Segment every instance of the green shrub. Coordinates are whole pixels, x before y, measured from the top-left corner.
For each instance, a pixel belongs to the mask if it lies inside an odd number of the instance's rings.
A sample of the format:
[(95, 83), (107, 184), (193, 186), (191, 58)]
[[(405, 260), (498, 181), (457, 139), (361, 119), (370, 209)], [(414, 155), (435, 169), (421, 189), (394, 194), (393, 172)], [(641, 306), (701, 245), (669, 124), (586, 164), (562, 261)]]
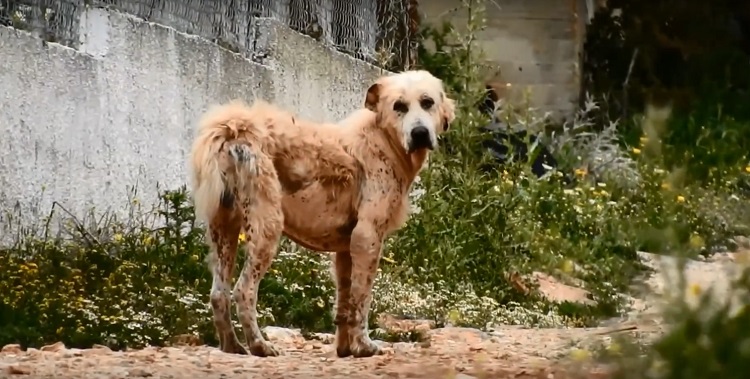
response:
[(134, 226), (108, 222), (93, 229), (84, 227), (78, 220), (66, 219), (63, 225), (69, 231), (65, 238), (37, 238), (26, 236), (13, 248), (3, 250), (0, 255), (4, 269), (0, 275), (0, 285), (3, 298), (0, 314), (3, 327), (0, 336), (1, 343), (19, 342), (25, 345), (38, 345), (45, 342), (62, 340), (73, 346), (87, 346), (98, 342), (117, 347), (162, 343), (174, 333), (204, 332), (207, 325), (205, 298), (210, 281), (203, 263), (204, 248), (201, 240), (202, 232), (191, 224), (193, 219), (185, 219), (185, 192), (163, 193), (163, 204), (150, 214), (167, 220), (165, 227), (157, 228), (144, 224)]
[[(729, 220), (728, 215), (742, 215), (730, 199), (735, 188), (724, 186), (710, 190), (699, 186), (679, 187), (672, 172), (664, 169), (661, 162), (643, 158), (639, 147), (626, 150), (617, 134), (616, 122), (598, 134), (590, 134), (596, 103), (589, 99), (585, 108), (572, 123), (561, 127), (553, 145), (561, 160), (559, 168), (575, 172), (580, 182), (572, 188), (565, 188), (554, 180), (536, 180), (526, 164), (513, 164), (491, 173), (483, 173), (479, 168), (487, 162), (477, 144), (479, 137), (478, 126), (487, 122), (475, 109), (484, 89), (478, 71), (482, 57), (473, 44), (475, 32), (481, 28), (481, 15), (470, 15), (467, 35), (444, 35), (450, 28), (428, 30), (443, 50), (422, 49), (423, 67), (441, 74), (460, 97), (457, 120), (447, 136), (448, 149), (431, 160), (429, 169), (423, 172), (418, 188), (423, 194), (416, 203), (420, 212), (392, 241), (389, 250), (399, 266), (401, 280), (417, 277), (428, 283), (441, 283), (427, 291), (442, 290), (445, 285), (459, 298), (466, 296), (466, 286), (479, 297), (488, 297), (498, 304), (518, 302), (524, 305), (537, 303), (538, 299), (519, 290), (509, 278), (515, 273), (529, 274), (533, 271), (547, 271), (582, 280), (598, 302), (592, 309), (567, 306), (557, 310), (583, 324), (593, 322), (597, 317), (614, 315), (621, 307), (619, 293), (624, 293), (641, 267), (635, 254), (638, 249), (662, 252), (689, 246), (694, 253), (724, 244), (740, 227), (740, 218)], [(541, 130), (547, 121), (532, 110), (509, 110), (500, 115), (511, 128), (519, 126)], [(481, 12), (480, 2), (473, 2), (468, 12)]]
[[(734, 378), (745, 378), (750, 369), (750, 309), (747, 305), (750, 301), (750, 269), (745, 269), (742, 275), (732, 283), (730, 294), (736, 297), (730, 301), (718, 299), (709, 292), (696, 294), (700, 297), (695, 306), (685, 301), (676, 302), (667, 312), (667, 321), (673, 324), (673, 328), (653, 345), (651, 367), (660, 378), (706, 378), (711, 377)], [(701, 292), (696, 288), (691, 291)]]
[[(211, 283), (211, 277), (204, 261), (206, 249), (203, 230), (195, 225), (193, 212), (186, 191), (182, 190), (161, 192), (161, 203), (155, 210), (144, 212), (137, 203), (130, 225), (110, 221), (86, 229), (76, 220), (67, 219), (65, 223), (72, 226), (65, 237), (43, 239), (26, 236), (15, 247), (0, 250), (0, 297), (0, 344), (9, 343), (37, 346), (46, 342), (60, 340), (71, 346), (89, 346), (95, 343), (106, 344), (113, 347), (159, 345), (168, 342), (170, 337), (183, 334), (195, 334), (210, 344), (216, 341), (207, 300)], [(282, 325), (294, 325), (311, 329), (331, 329), (330, 311), (333, 285), (325, 272), (328, 268), (319, 255), (301, 254), (286, 242), (273, 268), (261, 284), (262, 299), (259, 304), (261, 322)], [(164, 226), (154, 226), (160, 217)], [(244, 261), (239, 259), (236, 273)], [(321, 282), (317, 272), (324, 274)], [(241, 245), (240, 256), (244, 258)]]
[(641, 341), (622, 336), (612, 340), (610, 344), (595, 355), (598, 362), (608, 365), (611, 369), (613, 379), (656, 379), (745, 378), (750, 367), (750, 310), (747, 305), (750, 301), (750, 266), (744, 265), (738, 269), (738, 275), (732, 279), (726, 292), (721, 294), (685, 282), (684, 271), (670, 287), (666, 295), (669, 300), (662, 314), (668, 327), (665, 333), (650, 341)]

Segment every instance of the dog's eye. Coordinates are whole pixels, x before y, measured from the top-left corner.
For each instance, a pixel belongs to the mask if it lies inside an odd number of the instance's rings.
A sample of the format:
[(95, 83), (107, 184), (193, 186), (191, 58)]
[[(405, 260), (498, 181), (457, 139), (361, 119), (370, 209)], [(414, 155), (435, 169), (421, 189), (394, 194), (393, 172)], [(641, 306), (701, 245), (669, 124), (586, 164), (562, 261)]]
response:
[(420, 102), (421, 107), (425, 110), (429, 110), (434, 104), (434, 100), (430, 98), (423, 98)]
[(407, 113), (408, 111), (408, 105), (405, 103), (401, 101), (396, 101), (393, 106), (394, 111), (401, 113)]

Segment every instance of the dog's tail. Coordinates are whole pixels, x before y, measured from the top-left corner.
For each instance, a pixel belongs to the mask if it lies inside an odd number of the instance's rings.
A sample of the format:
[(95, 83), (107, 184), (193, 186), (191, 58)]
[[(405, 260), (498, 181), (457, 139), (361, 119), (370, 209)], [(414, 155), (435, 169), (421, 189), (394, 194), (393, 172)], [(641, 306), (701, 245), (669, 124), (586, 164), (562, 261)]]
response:
[(233, 208), (235, 204), (235, 194), (247, 194), (252, 188), (245, 188), (255, 181), (251, 180), (258, 175), (257, 154), (253, 145), (261, 140), (260, 129), (255, 127), (252, 122), (253, 116), (252, 109), (237, 100), (229, 103), (212, 107), (201, 118), (191, 152), (192, 189), (196, 218), (209, 223), (220, 207)]

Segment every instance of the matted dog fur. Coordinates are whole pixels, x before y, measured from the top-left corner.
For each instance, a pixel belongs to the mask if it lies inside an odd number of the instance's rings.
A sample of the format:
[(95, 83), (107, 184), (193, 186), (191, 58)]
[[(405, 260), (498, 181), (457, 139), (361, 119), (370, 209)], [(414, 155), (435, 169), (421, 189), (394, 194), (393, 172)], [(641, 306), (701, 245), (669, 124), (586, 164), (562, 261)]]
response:
[(259, 283), (273, 261), (282, 233), (300, 245), (315, 251), (335, 252), (333, 271), (337, 288), (336, 311), (336, 349), (339, 356), (365, 357), (379, 354), (381, 350), (366, 334), (372, 288), (385, 238), (403, 225), (408, 216), (410, 187), (432, 150), (437, 148), (438, 137), (454, 119), (454, 102), (446, 96), (441, 81), (426, 71), (407, 71), (378, 79), (368, 90), (364, 106), (337, 125), (311, 123), (262, 101), (250, 106), (237, 101), (214, 107), (200, 121), (191, 156), (193, 195), (197, 217), (208, 225), (207, 236), (211, 249), (208, 259), (213, 276), (211, 303), (215, 325), (223, 352), (246, 354), (232, 327), (230, 312), (230, 291), (239, 233), (248, 235), (247, 260), (232, 293), (250, 352), (258, 356), (275, 356), (280, 352), (262, 336), (257, 323), (257, 300)]

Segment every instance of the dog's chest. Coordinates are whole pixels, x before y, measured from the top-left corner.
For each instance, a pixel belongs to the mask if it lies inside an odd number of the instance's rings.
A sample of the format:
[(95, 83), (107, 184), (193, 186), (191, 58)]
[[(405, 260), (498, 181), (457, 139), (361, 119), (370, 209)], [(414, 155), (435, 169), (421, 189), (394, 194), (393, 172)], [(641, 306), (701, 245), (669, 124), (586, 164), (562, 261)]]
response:
[(389, 217), (386, 227), (386, 234), (390, 234), (402, 228), (407, 221), (410, 213), (410, 201), (408, 196), (408, 192), (404, 191), (400, 195), (397, 201), (392, 202), (388, 210)]

